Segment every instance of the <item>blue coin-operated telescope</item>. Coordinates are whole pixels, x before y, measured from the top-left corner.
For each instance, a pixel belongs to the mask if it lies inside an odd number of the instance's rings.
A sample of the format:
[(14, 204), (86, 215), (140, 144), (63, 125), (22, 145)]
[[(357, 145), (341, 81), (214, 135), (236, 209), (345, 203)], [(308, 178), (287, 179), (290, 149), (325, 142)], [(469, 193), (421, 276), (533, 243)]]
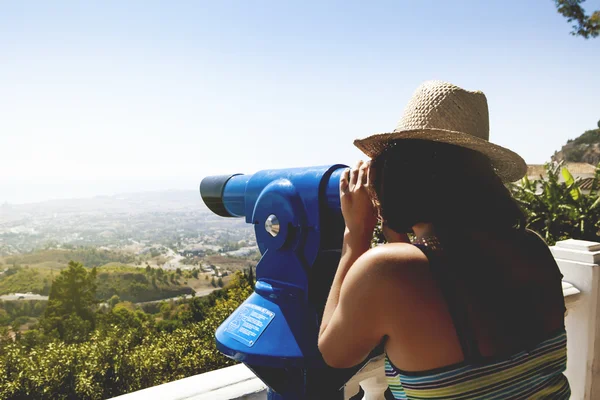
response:
[(328, 166), (261, 171), (251, 175), (240, 174), (205, 177), (200, 184), (201, 197), (212, 212), (225, 217), (245, 217), (246, 222), (254, 225), (256, 240), (262, 256), (256, 268), (256, 283), (254, 292), (216, 331), (217, 348), (228, 357), (243, 362), (269, 387), (268, 399), (296, 400), (305, 399), (344, 399), (343, 386), (362, 366), (349, 369), (332, 369), (325, 364), (317, 347), (319, 327), (328, 293), (339, 262), (343, 237), (344, 223), (340, 208), (339, 181), (346, 166), (337, 164)]

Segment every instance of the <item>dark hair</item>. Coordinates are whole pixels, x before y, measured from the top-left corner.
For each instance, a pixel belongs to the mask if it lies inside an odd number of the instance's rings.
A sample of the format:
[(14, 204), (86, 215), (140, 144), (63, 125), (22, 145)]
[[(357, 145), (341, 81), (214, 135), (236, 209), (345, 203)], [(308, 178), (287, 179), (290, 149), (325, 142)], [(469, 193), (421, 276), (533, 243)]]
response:
[(393, 142), (383, 153), (372, 161), (374, 196), (380, 208), (381, 216), (389, 227), (398, 232), (410, 232), (413, 225), (419, 222), (431, 222), (438, 228), (476, 228), (486, 230), (524, 230), (526, 218), (524, 214), (494, 170), (488, 158), (479, 152), (453, 145), (437, 142), (411, 139)]
[(478, 152), (448, 144), (418, 140), (402, 140), (395, 143), (372, 162), (374, 190), (382, 216), (390, 228), (399, 232), (409, 232), (417, 222), (432, 222), (444, 252), (440, 259), (447, 268), (430, 267), (445, 284), (444, 295), (460, 309), (457, 317), (498, 356), (505, 356), (535, 346), (550, 330), (564, 328), (564, 300), (561, 288), (561, 273), (552, 255), (541, 238), (525, 228), (525, 216), (495, 171), (488, 158)]

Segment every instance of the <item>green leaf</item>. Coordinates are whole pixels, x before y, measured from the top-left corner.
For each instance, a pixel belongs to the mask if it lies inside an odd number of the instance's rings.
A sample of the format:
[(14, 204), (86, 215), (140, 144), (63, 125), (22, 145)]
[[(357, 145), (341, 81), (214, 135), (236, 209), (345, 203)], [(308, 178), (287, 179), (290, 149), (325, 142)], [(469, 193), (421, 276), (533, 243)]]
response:
[(576, 208), (572, 206), (564, 204), (559, 204), (557, 208), (560, 209), (566, 209), (574, 211), (576, 210)]
[(580, 197), (581, 194), (579, 188), (575, 183), (575, 181), (572, 175), (565, 166), (561, 170), (562, 175), (565, 180), (566, 185), (570, 188), (570, 194), (573, 199), (573, 200), (577, 201)]

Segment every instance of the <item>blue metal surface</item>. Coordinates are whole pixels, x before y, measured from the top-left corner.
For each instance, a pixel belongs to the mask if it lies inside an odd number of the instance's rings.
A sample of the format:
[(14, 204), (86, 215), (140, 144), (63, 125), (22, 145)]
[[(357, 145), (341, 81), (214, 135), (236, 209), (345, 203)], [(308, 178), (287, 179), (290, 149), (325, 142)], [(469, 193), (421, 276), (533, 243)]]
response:
[[(224, 175), (205, 178), (200, 187), (202, 197), (212, 211), (225, 217), (244, 217), (246, 222), (254, 225), (256, 240), (262, 256), (256, 268), (257, 280), (254, 291), (238, 309), (234, 311), (216, 331), (216, 344), (218, 349), (227, 356), (244, 363), (269, 386), (268, 399), (273, 400), (344, 399), (342, 386), (361, 366), (343, 370), (330, 368), (325, 364), (318, 349), (318, 335), (319, 323), (328, 291), (340, 258), (344, 224), (340, 209), (339, 180), (346, 166), (339, 164), (315, 167), (261, 171), (251, 175)], [(270, 225), (270, 232), (265, 229), (265, 221), (275, 221), (275, 229)]]
[[(237, 175), (230, 178), (223, 191), (223, 202), (230, 215), (246, 217), (246, 222), (254, 225), (257, 243), (262, 255), (256, 270), (257, 281), (254, 292), (216, 331), (217, 348), (229, 357), (250, 365), (283, 368), (323, 367), (324, 363), (317, 347), (318, 329), (316, 313), (307, 300), (308, 290), (308, 272), (321, 250), (321, 213), (340, 213), (339, 190), (339, 179), (345, 167), (341, 164), (316, 167), (260, 171), (253, 175)], [(255, 321), (247, 322), (248, 307), (259, 307), (272, 313), (267, 326), (262, 327)], [(270, 214), (276, 215), (280, 225), (279, 233), (274, 237), (265, 230), (264, 222)], [(246, 330), (240, 335), (239, 324), (246, 324)], [(249, 339), (253, 328), (256, 340)]]
[(223, 202), (226, 209), (232, 216), (239, 217), (243, 217), (245, 209), (245, 195), (246, 185), (251, 176), (252, 175), (246, 175), (238, 174), (233, 176), (228, 180), (223, 193)]
[(333, 171), (330, 178), (327, 182), (325, 193), (326, 202), (328, 210), (335, 212), (339, 212), (340, 208), (340, 194), (339, 183), (342, 173), (348, 168), (344, 167), (342, 168), (338, 168)]

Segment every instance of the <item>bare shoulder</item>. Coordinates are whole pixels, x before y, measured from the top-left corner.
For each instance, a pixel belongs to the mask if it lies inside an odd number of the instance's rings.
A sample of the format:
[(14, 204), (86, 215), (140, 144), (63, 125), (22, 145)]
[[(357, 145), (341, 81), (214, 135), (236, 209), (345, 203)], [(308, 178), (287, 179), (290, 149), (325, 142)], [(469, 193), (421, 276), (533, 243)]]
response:
[[(365, 284), (365, 290), (376, 292), (371, 299), (374, 305), (379, 307), (386, 334), (393, 338), (406, 337), (422, 331), (414, 328), (410, 334), (406, 333), (400, 334), (401, 327), (410, 326), (431, 326), (429, 321), (426, 325), (423, 319), (427, 317), (432, 321), (444, 320), (445, 316), (442, 296), (429, 268), (429, 262), (425, 254), (416, 246), (404, 243), (392, 243), (379, 246), (368, 251), (361, 257), (363, 262), (361, 274), (362, 280)], [(393, 303), (393, 307), (388, 306)]]
[(359, 260), (363, 267), (363, 272), (383, 280), (393, 279), (408, 280), (414, 276), (422, 275), (422, 272), (429, 269), (425, 268), (428, 264), (427, 257), (416, 246), (406, 243), (389, 243), (372, 248), (361, 256)]

